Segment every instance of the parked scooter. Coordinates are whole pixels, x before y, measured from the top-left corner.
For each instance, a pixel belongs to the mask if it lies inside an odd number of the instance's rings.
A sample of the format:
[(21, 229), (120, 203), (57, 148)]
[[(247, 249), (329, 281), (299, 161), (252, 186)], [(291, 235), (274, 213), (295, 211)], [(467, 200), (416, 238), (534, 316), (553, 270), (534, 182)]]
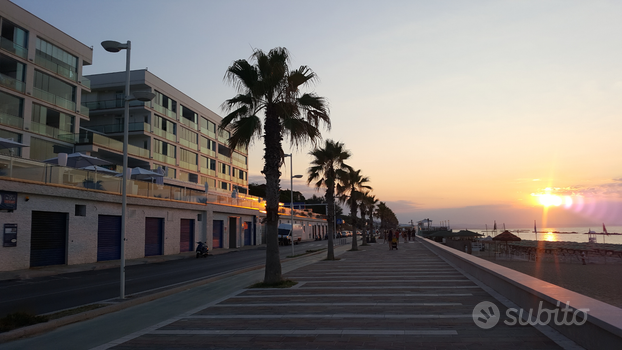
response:
[(195, 242), (198, 244), (196, 250), (196, 258), (202, 257), (206, 258), (208, 255), (208, 247), (205, 243), (201, 242)]

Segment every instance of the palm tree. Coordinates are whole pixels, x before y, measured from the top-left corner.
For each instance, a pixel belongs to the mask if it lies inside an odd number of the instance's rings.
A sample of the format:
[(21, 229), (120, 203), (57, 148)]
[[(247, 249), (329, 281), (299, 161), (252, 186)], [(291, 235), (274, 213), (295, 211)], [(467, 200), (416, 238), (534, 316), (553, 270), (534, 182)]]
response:
[(369, 217), (369, 221), (370, 233), (373, 232), (374, 227), (373, 214), (374, 216), (375, 207), (378, 202), (378, 199), (376, 199), (375, 195), (370, 195), (368, 196), (367, 197), (367, 202), (369, 213), (368, 211)]
[(350, 206), (351, 223), (354, 232), (352, 242), (352, 251), (358, 251), (357, 242), (356, 227), (357, 215), (356, 217), (357, 209), (357, 203), (363, 191), (372, 189), (369, 185), (365, 185), (369, 182), (369, 178), (361, 175), (361, 170), (355, 170), (350, 167), (342, 179), (342, 185), (337, 184), (337, 191), (342, 201), (347, 201)]
[[(369, 229), (371, 234), (373, 227), (373, 210), (377, 201), (374, 196), (371, 195), (369, 191), (368, 191), (364, 193), (363, 192), (360, 201), (359, 208), (361, 216), (363, 228), (362, 241), (362, 245), (367, 245), (367, 233), (365, 229), (365, 225), (369, 223)], [(369, 213), (370, 222), (366, 222), (365, 218)]]
[[(308, 141), (314, 144), (321, 136), (319, 128), (322, 123), (330, 129), (330, 120), (325, 99), (313, 93), (302, 93), (299, 89), (315, 81), (316, 75), (310, 68), (303, 66), (294, 70), (289, 69), (289, 54), (286, 48), (275, 48), (266, 53), (260, 50), (254, 50), (250, 63), (244, 59), (237, 60), (227, 70), (224, 78), (237, 89), (238, 94), (223, 103), (222, 108), (228, 113), (220, 123), (219, 129), (229, 128), (231, 135), (228, 142), (230, 148), (247, 147), (254, 139), (264, 137), (264, 167), (262, 171), (266, 180), (266, 215), (267, 247), (264, 283), (271, 284), (282, 281), (278, 244), (278, 202), (280, 186), (281, 167), (284, 156), (282, 145), (283, 138), (288, 137), (291, 144), (297, 146)], [(264, 115), (263, 126), (260, 116), (261, 111)]]
[(340, 183), (340, 177), (344, 175), (349, 167), (343, 162), (351, 156), (350, 152), (344, 148), (343, 143), (337, 142), (330, 140), (326, 140), (323, 148), (318, 147), (308, 153), (314, 157), (311, 162), (311, 166), (308, 170), (308, 184), (314, 183), (314, 185), (319, 191), (319, 188), (326, 188), (325, 196), (328, 206), (327, 210), (328, 226), (328, 247), (327, 260), (334, 260), (333, 237), (334, 236), (335, 190), (336, 184)]

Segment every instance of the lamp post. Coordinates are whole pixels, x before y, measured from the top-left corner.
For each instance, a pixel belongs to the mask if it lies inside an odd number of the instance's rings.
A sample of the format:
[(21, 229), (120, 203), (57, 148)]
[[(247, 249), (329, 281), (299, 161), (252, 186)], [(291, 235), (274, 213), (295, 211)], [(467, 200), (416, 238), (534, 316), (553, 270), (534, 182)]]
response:
[(129, 102), (133, 100), (137, 100), (145, 102), (150, 101), (156, 96), (151, 91), (136, 92), (130, 95), (130, 61), (131, 41), (128, 40), (125, 44), (114, 41), (103, 41), (101, 44), (104, 49), (109, 52), (116, 53), (122, 50), (126, 50), (126, 74), (124, 98), (124, 108), (123, 163), (122, 203), (122, 212), (120, 257), (120, 298), (125, 299), (125, 241), (126, 219), (127, 194), (128, 166), (129, 121)]
[(294, 251), (294, 239), (293, 235), (294, 227), (294, 219), (293, 196), (293, 179), (296, 178), (301, 178), (304, 176), (302, 175), (293, 175), (293, 153), (290, 154), (286, 154), (283, 156), (291, 158), (290, 159), (290, 195), (291, 193), (290, 200), (291, 200), (290, 204), (291, 226), (290, 230), (292, 250), (292, 258), (295, 254)]

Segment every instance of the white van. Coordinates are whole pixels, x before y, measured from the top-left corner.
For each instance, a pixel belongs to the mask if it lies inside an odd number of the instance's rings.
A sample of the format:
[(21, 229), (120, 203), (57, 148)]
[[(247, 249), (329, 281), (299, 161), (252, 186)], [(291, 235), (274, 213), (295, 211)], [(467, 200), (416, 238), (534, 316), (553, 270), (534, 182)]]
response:
[[(290, 245), (292, 241), (292, 236), (290, 235), (291, 229), (291, 224), (280, 224), (278, 228), (279, 245)], [(295, 245), (302, 240), (303, 232), (302, 225), (298, 224), (294, 224), (293, 235), (293, 239)]]

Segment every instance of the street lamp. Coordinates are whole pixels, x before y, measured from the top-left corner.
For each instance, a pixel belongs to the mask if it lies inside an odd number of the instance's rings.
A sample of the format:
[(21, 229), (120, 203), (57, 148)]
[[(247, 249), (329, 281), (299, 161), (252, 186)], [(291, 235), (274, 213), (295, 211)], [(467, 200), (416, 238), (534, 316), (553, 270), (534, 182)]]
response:
[(124, 121), (123, 156), (123, 172), (122, 195), (122, 214), (120, 257), (120, 298), (125, 299), (125, 241), (126, 219), (127, 193), (128, 168), (129, 118), (129, 102), (133, 100), (137, 100), (145, 102), (152, 100), (156, 95), (149, 91), (136, 92), (130, 95), (130, 61), (131, 41), (128, 40), (125, 44), (114, 41), (103, 41), (101, 44), (104, 49), (109, 52), (115, 53), (126, 49), (126, 76), (124, 98)]
[(293, 153), (291, 154), (285, 154), (284, 157), (289, 157), (290, 159), (290, 192), (291, 196), (290, 201), (291, 199), (290, 205), (291, 225), (290, 232), (292, 244), (292, 257), (295, 255), (294, 250), (294, 239), (293, 235), (294, 227), (294, 219), (293, 196), (293, 179), (296, 178), (301, 178), (304, 176), (302, 175), (293, 175)]

